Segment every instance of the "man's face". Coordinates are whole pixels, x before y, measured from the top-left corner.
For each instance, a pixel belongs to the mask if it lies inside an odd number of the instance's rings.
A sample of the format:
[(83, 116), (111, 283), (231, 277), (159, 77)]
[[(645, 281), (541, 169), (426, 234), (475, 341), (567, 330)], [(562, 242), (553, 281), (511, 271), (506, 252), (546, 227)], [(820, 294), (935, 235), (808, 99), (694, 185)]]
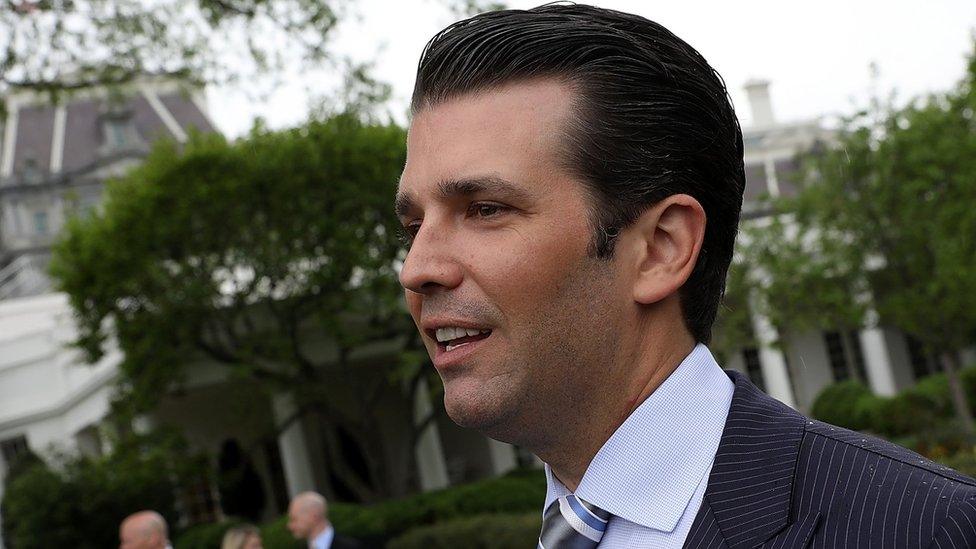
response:
[(600, 381), (609, 367), (615, 331), (625, 316), (625, 308), (632, 303), (614, 261), (598, 260), (589, 254), (592, 231), (588, 216), (590, 198), (582, 183), (562, 166), (558, 154), (567, 120), (572, 116), (570, 88), (553, 81), (514, 84), (488, 92), (464, 96), (418, 112), (409, 130), (407, 162), (399, 185), (398, 217), (414, 239), (400, 275), (409, 308), (445, 386), (445, 407), (453, 420), (506, 441), (530, 444), (544, 434), (571, 399), (585, 399), (601, 389)]
[(287, 525), (288, 529), (296, 539), (304, 539), (308, 538), (311, 528), (312, 520), (310, 514), (294, 502), (289, 506), (288, 517), (289, 517)]
[(120, 528), (120, 549), (155, 549), (164, 547), (161, 537), (156, 533), (148, 530), (145, 525), (136, 520), (128, 520), (123, 522)]

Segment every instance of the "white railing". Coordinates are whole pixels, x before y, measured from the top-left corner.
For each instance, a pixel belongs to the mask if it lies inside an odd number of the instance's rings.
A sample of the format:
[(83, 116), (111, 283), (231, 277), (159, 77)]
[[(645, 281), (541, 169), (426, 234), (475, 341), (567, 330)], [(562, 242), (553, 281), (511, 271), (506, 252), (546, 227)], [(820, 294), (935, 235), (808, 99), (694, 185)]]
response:
[(31, 295), (46, 291), (49, 287), (49, 279), (28, 256), (21, 256), (0, 270), (0, 300), (10, 298)]

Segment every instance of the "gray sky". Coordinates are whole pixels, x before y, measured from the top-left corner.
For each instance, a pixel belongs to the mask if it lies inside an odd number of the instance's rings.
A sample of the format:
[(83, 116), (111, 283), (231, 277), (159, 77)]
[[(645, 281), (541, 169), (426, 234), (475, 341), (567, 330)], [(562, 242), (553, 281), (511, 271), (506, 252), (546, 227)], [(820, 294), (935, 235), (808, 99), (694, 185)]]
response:
[[(749, 124), (749, 110), (742, 87), (749, 78), (770, 79), (773, 108), (778, 120), (794, 120), (849, 113), (866, 103), (873, 85), (883, 95), (895, 88), (900, 99), (949, 88), (961, 78), (976, 26), (976, 2), (965, 0), (904, 1), (900, 0), (823, 0), (819, 2), (788, 2), (767, 0), (721, 1), (596, 1), (599, 6), (636, 13), (663, 24), (701, 52), (726, 80), (743, 124)], [(333, 43), (334, 50), (360, 61), (375, 60), (375, 75), (394, 86), (393, 113), (402, 123), (419, 55), (428, 38), (455, 19), (437, 0), (357, 0), (356, 15), (342, 23)], [(273, 129), (298, 124), (307, 118), (310, 98), (326, 94), (337, 85), (337, 79), (327, 72), (305, 73), (293, 70), (266, 100), (254, 101), (238, 90), (212, 89), (208, 95), (212, 118), (226, 135), (237, 136), (247, 131), (255, 117), (262, 116)], [(509, 0), (509, 7), (528, 8), (544, 2)], [(873, 61), (880, 68), (880, 78), (872, 85), (869, 66)]]

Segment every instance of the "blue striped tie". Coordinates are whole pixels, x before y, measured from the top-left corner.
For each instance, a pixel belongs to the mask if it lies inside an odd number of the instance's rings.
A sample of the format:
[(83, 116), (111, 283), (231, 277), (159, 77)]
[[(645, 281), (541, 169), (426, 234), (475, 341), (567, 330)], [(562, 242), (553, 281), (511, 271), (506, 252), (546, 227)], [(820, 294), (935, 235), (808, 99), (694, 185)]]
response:
[(597, 547), (607, 527), (611, 514), (570, 494), (559, 498), (552, 503), (546, 511), (543, 518), (542, 532), (539, 539), (538, 549), (591, 549)]

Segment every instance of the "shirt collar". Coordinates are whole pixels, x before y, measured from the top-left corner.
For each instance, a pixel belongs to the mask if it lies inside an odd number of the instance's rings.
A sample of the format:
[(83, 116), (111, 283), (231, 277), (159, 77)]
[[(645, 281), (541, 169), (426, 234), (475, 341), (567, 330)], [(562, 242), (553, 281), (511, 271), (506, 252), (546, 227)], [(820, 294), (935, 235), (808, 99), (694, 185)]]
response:
[(312, 540), (309, 543), (309, 549), (330, 549), (334, 536), (334, 527), (330, 524)]
[[(624, 421), (604, 444), (591, 461), (575, 493), (583, 499), (617, 516), (646, 527), (668, 532), (675, 528), (700, 483), (705, 481), (719, 445), (735, 387), (715, 361), (706, 346), (698, 344), (667, 379)], [(545, 508), (553, 501), (569, 492), (546, 465), (547, 493)]]

